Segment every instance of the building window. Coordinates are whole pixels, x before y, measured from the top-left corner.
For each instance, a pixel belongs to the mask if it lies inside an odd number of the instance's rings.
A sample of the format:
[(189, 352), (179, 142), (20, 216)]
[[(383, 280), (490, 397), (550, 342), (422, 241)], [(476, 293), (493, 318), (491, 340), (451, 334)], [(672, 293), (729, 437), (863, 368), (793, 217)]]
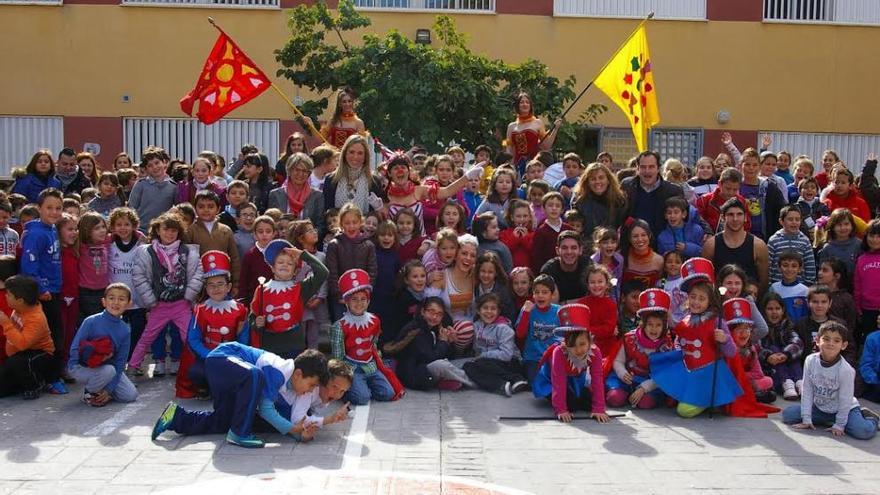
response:
[(0, 116), (0, 161), (2, 168), (0, 175), (11, 176), (12, 169), (18, 167), (24, 168), (35, 152), (41, 149), (48, 149), (57, 159), (57, 154), (63, 147), (63, 117), (5, 116)]
[(211, 150), (223, 156), (229, 166), (237, 157), (243, 144), (253, 144), (263, 153), (269, 157), (272, 164), (279, 151), (279, 124), (277, 120), (242, 120), (224, 119), (209, 126), (200, 123), (194, 119), (160, 118), (125, 118), (123, 123), (124, 135), (124, 148), (130, 155), (134, 161), (139, 161), (144, 148), (150, 145), (155, 145), (164, 148), (172, 158), (178, 158), (190, 163), (202, 150)]
[(775, 152), (788, 151), (794, 159), (801, 155), (806, 155), (811, 159), (817, 168), (817, 172), (821, 171), (821, 162), (823, 151), (830, 149), (834, 150), (840, 158), (855, 175), (860, 174), (868, 154), (880, 150), (880, 135), (853, 134), (809, 133), (785, 132), (759, 132), (759, 137), (765, 134), (770, 135), (772, 142), (770, 149)]
[(880, 0), (764, 0), (763, 7), (763, 15), (764, 21), (773, 22), (842, 24), (865, 25), (880, 25)]
[(135, 6), (187, 7), (224, 8), (245, 8), (268, 9), (276, 9), (280, 8), (279, 0), (121, 0), (122, 5)]
[(606, 127), (601, 129), (601, 149), (598, 151), (604, 151), (610, 153), (614, 159), (613, 166), (614, 171), (620, 170), (628, 165), (629, 160), (639, 154), (631, 129), (627, 128), (610, 128)]
[(481, 13), (495, 13), (495, 0), (353, 0), (356, 7), (365, 9), (388, 10), (414, 10), (447, 11)]
[(693, 169), (698, 159), (702, 156), (703, 148), (703, 131), (700, 129), (669, 129), (655, 128), (650, 133), (650, 143), (649, 148), (660, 153), (661, 159), (665, 160), (670, 158), (674, 158), (680, 160), (685, 165)]
[(562, 0), (554, 0), (554, 16), (596, 17), (627, 18), (643, 18), (653, 11), (656, 19), (679, 20), (706, 20), (706, 0)]

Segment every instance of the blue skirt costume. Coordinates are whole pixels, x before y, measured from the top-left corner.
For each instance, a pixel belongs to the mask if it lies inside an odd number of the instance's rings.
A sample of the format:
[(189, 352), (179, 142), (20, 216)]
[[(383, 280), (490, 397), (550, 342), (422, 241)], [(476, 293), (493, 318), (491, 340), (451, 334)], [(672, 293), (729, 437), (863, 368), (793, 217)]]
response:
[[(662, 391), (680, 402), (700, 407), (713, 407), (731, 403), (738, 397), (744, 393), (726, 363), (724, 359), (717, 359), (701, 367), (691, 370), (686, 367), (684, 360), (684, 353), (680, 350), (651, 354), (650, 358), (652, 377)], [(712, 399), (712, 375), (716, 373), (714, 401)], [(717, 373), (713, 370), (717, 365)]]

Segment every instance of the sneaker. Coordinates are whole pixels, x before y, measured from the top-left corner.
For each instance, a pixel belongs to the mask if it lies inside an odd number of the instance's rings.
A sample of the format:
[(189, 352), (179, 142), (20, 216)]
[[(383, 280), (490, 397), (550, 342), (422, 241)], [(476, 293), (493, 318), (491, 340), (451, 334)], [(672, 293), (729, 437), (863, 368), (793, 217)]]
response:
[(142, 368), (140, 366), (135, 368), (129, 365), (127, 365), (126, 370), (126, 372), (129, 376), (140, 377), (144, 376), (144, 372)]
[(508, 397), (512, 397), (513, 393), (513, 384), (509, 381), (504, 383), (504, 385), (501, 390), (502, 394)]
[(798, 395), (801, 396), (803, 395), (803, 380), (797, 380), (795, 383), (795, 387)]
[(174, 418), (178, 408), (177, 404), (173, 402), (169, 402), (156, 422), (152, 431), (151, 438), (154, 441), (164, 432), (168, 430)]
[(437, 382), (437, 388), (441, 390), (450, 391), (456, 391), (460, 390), (463, 386), (461, 382), (453, 380), (444, 379)]
[(243, 436), (239, 436), (230, 430), (227, 434), (226, 441), (231, 444), (246, 448), (263, 448), (265, 444), (263, 440), (253, 435)]
[(180, 364), (179, 360), (172, 360), (169, 366), (168, 367), (168, 371), (170, 375), (174, 375), (176, 376), (179, 370)]
[(38, 388), (36, 389), (30, 390), (22, 392), (22, 399), (27, 400), (33, 400), (39, 398), (41, 394), (41, 390)]
[(154, 377), (161, 377), (165, 376), (166, 372), (166, 367), (164, 359), (163, 361), (156, 361), (154, 367), (152, 375)]
[(782, 386), (783, 390), (783, 399), (791, 401), (798, 400), (799, 396), (798, 392), (795, 385), (794, 380), (788, 379), (783, 382)]
[(46, 391), (51, 394), (56, 395), (62, 395), (70, 393), (62, 380), (58, 380), (46, 386)]
[(880, 429), (880, 415), (873, 411), (867, 408), (862, 407), (860, 411), (864, 419), (873, 419), (876, 425), (878, 425), (878, 429)]
[(527, 381), (518, 381), (512, 384), (512, 392), (515, 394), (523, 392), (528, 391), (530, 387)]

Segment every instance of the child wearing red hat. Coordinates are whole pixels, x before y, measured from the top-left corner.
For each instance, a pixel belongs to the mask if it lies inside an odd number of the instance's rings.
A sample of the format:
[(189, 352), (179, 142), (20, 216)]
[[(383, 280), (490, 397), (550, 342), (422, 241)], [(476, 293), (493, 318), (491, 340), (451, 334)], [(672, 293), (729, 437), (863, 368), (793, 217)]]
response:
[[(278, 239), (270, 242), (263, 252), (266, 262), (272, 267), (273, 279), (258, 286), (255, 291), (250, 308), (253, 318), (250, 335), (251, 346), (267, 350), (284, 358), (294, 358), (306, 348), (305, 333), (300, 326), (305, 304), (316, 295), (328, 276), (328, 269), (319, 260), (309, 253), (296, 248), (284, 240)], [(300, 262), (308, 264), (313, 272), (299, 283), (294, 279)]]
[(187, 346), (181, 358), (181, 367), (176, 379), (176, 397), (189, 398), (199, 395), (206, 396), (208, 383), (204, 367), (208, 353), (222, 343), (234, 341), (244, 344), (249, 344), (249, 327), (247, 323), (248, 311), (245, 305), (229, 297), (231, 289), (231, 258), (222, 251), (212, 250), (204, 253), (201, 258), (206, 293), (209, 298), (194, 308), (193, 315), (187, 333)]
[(590, 416), (601, 423), (607, 423), (610, 419), (605, 410), (605, 395), (601, 351), (593, 343), (593, 339), (588, 329), (590, 318), (590, 309), (582, 304), (569, 304), (561, 307), (557, 313), (561, 325), (553, 333), (558, 337), (562, 337), (563, 341), (552, 344), (545, 352), (539, 363), (540, 369), (533, 382), (532, 388), (535, 398), (545, 398), (550, 400), (560, 422), (569, 422), (573, 419), (572, 411), (579, 409), (591, 411)]
[(652, 409), (663, 403), (666, 396), (651, 377), (650, 356), (657, 352), (667, 352), (673, 349), (668, 330), (668, 318), (671, 302), (670, 295), (661, 289), (653, 288), (642, 292), (639, 297), (640, 308), (637, 312), (640, 322), (638, 327), (624, 335), (623, 344), (614, 358), (613, 371), (606, 379), (606, 402), (612, 407), (621, 407), (628, 403), (634, 407), (642, 409)]
[(372, 288), (369, 275), (364, 269), (349, 269), (341, 275), (337, 285), (346, 307), (343, 317), (332, 325), (330, 331), (330, 339), (333, 359), (344, 360), (354, 368), (352, 384), (344, 399), (355, 405), (365, 405), (372, 399), (380, 401), (397, 400), (403, 393), (402, 387), (393, 372), (385, 367), (381, 360), (376, 345), (381, 329), (379, 318), (366, 310), (369, 305)]
[(696, 416), (708, 408), (728, 404), (741, 395), (743, 391), (722, 356), (729, 358), (735, 356), (736, 349), (728, 331), (721, 327), (726, 327), (719, 316), (720, 308), (720, 296), (714, 287), (714, 267), (707, 258), (691, 258), (681, 266), (682, 288), (688, 295), (688, 314), (674, 329), (679, 350), (651, 354), (650, 361), (653, 379), (666, 394), (679, 401), (677, 412), (680, 416), (688, 418)]
[(759, 359), (761, 349), (760, 345), (751, 341), (753, 321), (750, 302), (743, 298), (733, 298), (724, 302), (723, 309), (724, 320), (732, 336), (742, 363), (745, 374), (758, 402), (771, 403), (777, 399), (773, 389), (773, 379), (764, 374)]

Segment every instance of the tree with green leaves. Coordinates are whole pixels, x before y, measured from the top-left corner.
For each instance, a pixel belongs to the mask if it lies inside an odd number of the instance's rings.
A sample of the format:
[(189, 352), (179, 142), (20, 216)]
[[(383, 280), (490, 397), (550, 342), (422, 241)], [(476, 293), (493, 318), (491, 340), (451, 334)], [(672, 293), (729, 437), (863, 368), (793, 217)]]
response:
[[(333, 13), (322, 0), (311, 6), (301, 5), (292, 11), (289, 21), (291, 35), (283, 48), (275, 52), (277, 61), (283, 66), (277, 73), (312, 91), (325, 94), (347, 86), (359, 94), (358, 113), (371, 132), (392, 148), (406, 148), (416, 143), (425, 145), (433, 153), (454, 142), (470, 150), (480, 144), (488, 144), (498, 150), (508, 122), (513, 120), (513, 96), (522, 89), (531, 95), (536, 115), (544, 115), (552, 121), (574, 97), (575, 78), (571, 75), (563, 81), (549, 74), (546, 64), (530, 59), (515, 65), (473, 53), (467, 46), (467, 36), (456, 29), (453, 18), (438, 15), (432, 29), (436, 46), (415, 43), (395, 29), (381, 37), (373, 34), (362, 34), (358, 44), (346, 38), (370, 25), (370, 20), (355, 9), (351, 0), (340, 0), (337, 11)], [(327, 97), (302, 104), (302, 112), (314, 119), (328, 108)]]

